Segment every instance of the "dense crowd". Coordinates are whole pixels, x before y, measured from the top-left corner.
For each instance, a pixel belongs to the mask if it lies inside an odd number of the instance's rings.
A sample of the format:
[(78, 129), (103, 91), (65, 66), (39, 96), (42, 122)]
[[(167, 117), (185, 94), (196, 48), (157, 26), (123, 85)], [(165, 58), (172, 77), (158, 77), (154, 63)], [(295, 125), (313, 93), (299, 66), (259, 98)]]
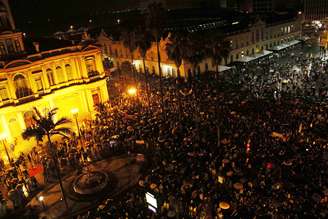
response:
[[(107, 103), (99, 105), (96, 119), (83, 127), (81, 140), (86, 147), (79, 147), (77, 137), (69, 142), (58, 143), (58, 155), (62, 169), (67, 168), (78, 169), (86, 163), (117, 154), (141, 153), (145, 155), (148, 165), (136, 186), (114, 200), (110, 199), (106, 200), (95, 209), (78, 218), (240, 218), (268, 217), (275, 218), (328, 218), (328, 171), (328, 140), (326, 136), (328, 115), (325, 100), (327, 92), (326, 86), (327, 64), (318, 58), (308, 58), (295, 53), (293, 61), (278, 65), (277, 56), (255, 64), (243, 65), (214, 77), (210, 74), (206, 74), (207, 79), (183, 81), (163, 78), (163, 99), (159, 87), (159, 78), (151, 77), (146, 80), (139, 78), (138, 92), (136, 96), (118, 95)], [(157, 214), (149, 210), (145, 198), (146, 191), (153, 194), (158, 202)], [(45, 170), (45, 179), (52, 175), (51, 159), (40, 160)], [(111, 84), (120, 84), (110, 90), (122, 92), (121, 80), (112, 79)]]
[[(163, 108), (161, 102), (157, 79), (152, 79), (151, 106), (148, 108), (145, 87), (136, 98), (118, 99), (103, 106), (95, 123), (94, 135), (98, 144), (132, 153), (146, 153), (152, 168), (140, 179), (138, 187), (131, 190), (119, 200), (106, 200), (97, 210), (88, 213), (90, 218), (96, 215), (102, 218), (150, 218), (154, 215), (147, 207), (145, 200), (145, 192), (151, 192), (158, 200), (157, 218), (220, 218), (225, 217), (242, 218), (265, 217), (288, 218), (326, 218), (328, 213), (327, 203), (328, 199), (327, 170), (328, 148), (325, 133), (327, 129), (327, 106), (322, 100), (325, 90), (321, 86), (319, 94), (307, 87), (306, 83), (315, 83), (325, 77), (327, 66), (317, 58), (301, 60), (301, 56), (296, 56), (296, 62), (301, 63), (299, 75), (295, 72), (293, 64), (275, 68), (282, 76), (276, 80), (290, 80), (289, 84), (305, 80), (298, 91), (294, 84), (286, 88), (284, 92), (280, 91), (276, 81), (269, 86), (265, 85), (261, 91), (262, 98), (258, 98), (250, 79), (246, 80), (245, 74), (250, 78), (255, 70), (253, 66), (244, 66), (244, 75), (236, 80), (230, 75), (221, 75), (221, 80), (196, 81), (179, 84), (169, 80), (165, 86)], [(269, 70), (272, 60), (264, 60), (259, 64)], [(137, 140), (144, 140), (144, 145), (136, 144)], [(277, 90), (281, 92), (279, 98), (274, 95)], [(306, 65), (312, 65), (311, 69)]]

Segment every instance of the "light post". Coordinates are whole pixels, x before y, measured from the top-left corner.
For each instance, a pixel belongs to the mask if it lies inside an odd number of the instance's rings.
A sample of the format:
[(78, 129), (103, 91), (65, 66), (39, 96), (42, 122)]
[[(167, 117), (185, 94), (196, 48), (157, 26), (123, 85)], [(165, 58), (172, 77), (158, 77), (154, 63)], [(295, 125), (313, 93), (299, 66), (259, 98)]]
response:
[(44, 211), (46, 208), (44, 201), (44, 196), (40, 196), (39, 195), (38, 200), (42, 205)]
[(7, 137), (6, 133), (1, 133), (0, 135), (0, 139), (2, 143), (5, 150), (8, 161), (11, 167), (12, 165), (13, 167), (12, 162), (12, 161), (9, 154), (8, 149), (7, 150), (6, 144), (5, 142)]
[(78, 114), (79, 110), (78, 108), (75, 108), (71, 109), (71, 112), (74, 118), (75, 118), (76, 126), (78, 130), (79, 140), (80, 138), (81, 144), (83, 147), (82, 140), (80, 130), (78, 120)]

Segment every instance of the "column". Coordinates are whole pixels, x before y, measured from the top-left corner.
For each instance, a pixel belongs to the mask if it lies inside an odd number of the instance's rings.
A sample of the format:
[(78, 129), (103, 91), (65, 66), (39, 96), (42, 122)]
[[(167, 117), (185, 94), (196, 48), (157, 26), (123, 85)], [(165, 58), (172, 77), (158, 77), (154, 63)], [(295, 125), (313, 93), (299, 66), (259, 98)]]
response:
[(98, 52), (95, 56), (96, 69), (99, 73), (101, 76), (104, 72), (104, 69), (102, 61), (101, 56)]
[(49, 89), (50, 87), (46, 71), (43, 65), (42, 68), (41, 78), (44, 89), (45, 91), (45, 89)]
[(61, 62), (61, 63), (60, 67), (61, 66), (63, 70), (62, 72), (64, 75), (64, 79), (65, 83), (68, 82), (67, 74), (65, 64), (65, 62)]
[(79, 57), (78, 61), (78, 65), (80, 70), (81, 79), (88, 78), (88, 74), (87, 69), (85, 63), (84, 57)]
[(25, 72), (26, 77), (27, 75), (27, 79), (29, 82), (30, 87), (29, 85), (30, 89), (31, 88), (33, 94), (37, 93), (36, 82), (35, 84), (34, 78), (33, 78), (30, 70), (27, 72)]
[(16, 89), (14, 85), (12, 76), (10, 77), (8, 77), (8, 82), (9, 94), (12, 100), (13, 99), (17, 99), (16, 94)]

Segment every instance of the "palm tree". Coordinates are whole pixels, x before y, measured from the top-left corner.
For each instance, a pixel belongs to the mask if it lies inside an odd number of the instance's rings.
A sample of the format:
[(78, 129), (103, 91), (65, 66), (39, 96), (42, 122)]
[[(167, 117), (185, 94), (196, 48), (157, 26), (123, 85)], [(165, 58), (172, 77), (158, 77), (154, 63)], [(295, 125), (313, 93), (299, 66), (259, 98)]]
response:
[(161, 64), (160, 47), (160, 43), (161, 39), (166, 37), (164, 33), (165, 24), (166, 18), (166, 11), (163, 7), (161, 3), (157, 3), (155, 2), (148, 5), (148, 16), (146, 20), (147, 21), (147, 25), (153, 36), (155, 40), (156, 44), (157, 54), (158, 66), (160, 81), (161, 104), (161, 106), (163, 110), (164, 99), (163, 95), (162, 75)]
[(123, 30), (120, 37), (123, 43), (124, 47), (128, 48), (129, 52), (130, 52), (131, 66), (131, 70), (133, 74), (133, 76), (136, 80), (136, 77), (134, 69), (134, 58), (133, 54), (136, 49), (137, 49), (136, 40), (136, 33), (135, 28), (130, 26), (131, 25), (125, 25), (124, 27), (123, 25)]
[(192, 64), (193, 68), (194, 76), (196, 76), (196, 69), (198, 65), (206, 56), (206, 50), (204, 47), (205, 42), (202, 41), (204, 41), (203, 37), (199, 34), (192, 34), (194, 35), (190, 35), (190, 44), (186, 50), (186, 60), (187, 60)]
[(173, 60), (177, 68), (177, 75), (180, 80), (181, 75), (180, 73), (180, 69), (179, 69), (182, 64), (182, 60), (186, 57), (186, 52), (188, 49), (190, 45), (190, 41), (185, 32), (177, 32), (175, 33), (171, 33), (171, 35), (169, 37), (169, 41), (166, 45), (166, 49), (169, 59)]
[(140, 52), (142, 58), (146, 84), (146, 89), (148, 101), (148, 105), (150, 106), (149, 87), (149, 83), (148, 79), (149, 74), (147, 69), (146, 66), (145, 62), (147, 51), (151, 48), (152, 42), (153, 37), (149, 31), (145, 31), (141, 26), (138, 30), (136, 44)]
[(220, 74), (219, 73), (219, 66), (221, 63), (223, 59), (224, 59), (227, 64), (227, 59), (230, 53), (231, 49), (231, 44), (229, 41), (225, 40), (223, 36), (221, 35), (214, 35), (211, 39), (209, 44), (207, 44), (209, 52), (209, 55), (212, 59), (216, 67), (216, 75)]
[(34, 125), (25, 129), (22, 134), (23, 139), (29, 139), (33, 137), (38, 141), (42, 141), (45, 136), (47, 138), (48, 142), (49, 151), (55, 166), (55, 170), (58, 178), (62, 195), (65, 202), (66, 207), (68, 210), (68, 206), (63, 186), (59, 168), (57, 155), (55, 145), (51, 142), (51, 137), (55, 135), (59, 135), (67, 137), (67, 134), (70, 134), (71, 132), (70, 128), (62, 127), (62, 126), (72, 122), (68, 119), (63, 117), (55, 121), (54, 118), (59, 108), (54, 108), (44, 115), (42, 115), (40, 111), (35, 107), (33, 109), (33, 114), (32, 118), (34, 122)]

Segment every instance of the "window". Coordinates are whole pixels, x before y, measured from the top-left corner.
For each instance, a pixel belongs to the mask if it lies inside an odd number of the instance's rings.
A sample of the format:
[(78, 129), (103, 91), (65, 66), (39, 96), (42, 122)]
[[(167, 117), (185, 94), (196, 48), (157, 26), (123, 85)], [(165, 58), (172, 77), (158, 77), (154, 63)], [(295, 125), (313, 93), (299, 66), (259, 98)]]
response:
[(46, 72), (49, 83), (50, 87), (51, 86), (55, 85), (53, 71), (51, 69), (47, 69)]
[(15, 46), (17, 50), (17, 52), (21, 51), (22, 50), (21, 47), (20, 42), (17, 40), (15, 40)]
[(43, 90), (43, 84), (41, 78), (42, 77), (37, 77), (36, 79), (35, 77), (36, 88), (37, 86), (37, 91), (39, 91)]
[(111, 56), (112, 56), (112, 50), (110, 46), (108, 45), (107, 51), (108, 49), (108, 55)]
[(66, 64), (65, 67), (66, 72), (68, 81), (70, 81), (74, 79), (74, 77), (71, 65), (70, 64)]
[(19, 74), (14, 77), (14, 83), (16, 90), (16, 96), (18, 99), (21, 98), (32, 95), (32, 91), (28, 86), (27, 80), (26, 79), (23, 75)]
[(6, 40), (6, 43), (9, 55), (11, 53), (15, 53), (15, 49), (12, 41), (10, 40)]
[(92, 96), (93, 101), (94, 105), (95, 106), (99, 104), (100, 104), (100, 98), (99, 93), (93, 93)]
[(96, 65), (94, 56), (89, 56), (91, 57), (87, 57), (85, 58), (85, 62), (88, 74), (88, 77), (91, 77), (99, 74), (96, 70)]
[(57, 80), (59, 84), (64, 82), (65, 80), (64, 73), (61, 67), (59, 66), (56, 67), (56, 72)]
[(172, 68), (172, 75), (173, 77), (177, 77), (177, 74), (175, 68)]
[(1, 85), (3, 86), (0, 86), (0, 100), (4, 101), (9, 99), (9, 98), (6, 86), (5, 85)]

